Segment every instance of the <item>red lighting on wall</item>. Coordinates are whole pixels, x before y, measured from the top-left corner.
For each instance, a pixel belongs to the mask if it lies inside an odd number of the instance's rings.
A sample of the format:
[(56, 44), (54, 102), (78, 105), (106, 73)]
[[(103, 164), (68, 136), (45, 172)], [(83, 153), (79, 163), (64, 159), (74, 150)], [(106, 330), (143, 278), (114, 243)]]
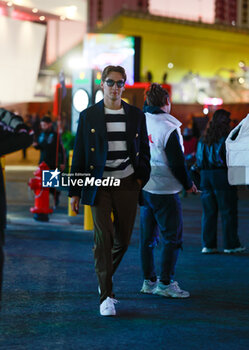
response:
[(27, 13), (18, 11), (16, 10), (15, 9), (12, 13), (12, 18), (14, 19), (28, 21), (39, 21), (39, 20), (38, 16), (36, 16), (32, 14)]
[[(9, 17), (14, 19), (19, 20), (43, 23), (46, 24), (48, 18), (49, 19), (54, 19), (59, 20), (61, 17), (50, 13), (41, 13), (36, 9), (31, 9), (27, 7), (16, 5), (18, 4), (12, 3), (11, 2), (11, 6), (6, 4), (7, 3), (0, 0), (0, 15)], [(44, 19), (39, 18), (44, 16)]]

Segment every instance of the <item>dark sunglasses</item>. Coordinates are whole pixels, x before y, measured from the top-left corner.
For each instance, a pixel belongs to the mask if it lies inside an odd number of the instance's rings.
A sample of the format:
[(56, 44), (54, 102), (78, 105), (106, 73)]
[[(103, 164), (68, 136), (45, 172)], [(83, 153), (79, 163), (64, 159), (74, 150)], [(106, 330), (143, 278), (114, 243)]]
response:
[(108, 87), (113, 87), (114, 85), (115, 84), (116, 84), (118, 88), (124, 87), (125, 83), (125, 81), (123, 80), (115, 81), (111, 79), (107, 79), (109, 80), (105, 80), (106, 83)]

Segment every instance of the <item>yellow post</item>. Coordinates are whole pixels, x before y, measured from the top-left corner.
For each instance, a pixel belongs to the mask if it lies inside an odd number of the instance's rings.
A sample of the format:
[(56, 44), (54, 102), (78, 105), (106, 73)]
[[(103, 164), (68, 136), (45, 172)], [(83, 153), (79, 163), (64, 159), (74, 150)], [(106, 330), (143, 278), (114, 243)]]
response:
[(3, 177), (4, 181), (4, 186), (5, 184), (6, 179), (5, 176), (5, 157), (0, 157), (0, 165), (2, 168)]
[[(93, 230), (93, 222), (91, 210), (91, 207), (87, 205), (85, 205), (84, 208), (84, 230)], [(72, 211), (70, 202), (71, 198), (69, 198), (68, 201), (68, 215), (71, 216), (76, 216), (76, 213)], [(69, 153), (69, 171), (70, 173), (72, 162), (73, 154), (73, 150), (70, 150)]]
[[(88, 205), (84, 205), (84, 230), (93, 230), (93, 220), (92, 216), (91, 207)], [(112, 223), (114, 220), (114, 216), (112, 211), (111, 213), (111, 217)]]
[(93, 220), (92, 216), (91, 207), (88, 205), (84, 205), (84, 230), (93, 230)]
[[(68, 216), (76, 216), (76, 213), (72, 211), (70, 202), (71, 198), (68, 198)], [(69, 153), (69, 171), (70, 173), (72, 163), (73, 151), (74, 150), (70, 150)]]

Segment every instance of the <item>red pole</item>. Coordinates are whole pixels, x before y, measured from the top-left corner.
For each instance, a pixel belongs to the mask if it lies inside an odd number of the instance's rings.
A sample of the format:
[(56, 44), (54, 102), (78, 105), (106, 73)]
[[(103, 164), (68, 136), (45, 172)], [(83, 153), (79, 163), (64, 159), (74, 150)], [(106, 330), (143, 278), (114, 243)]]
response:
[(58, 90), (59, 94), (58, 103), (58, 108), (57, 125), (57, 135), (56, 152), (56, 168), (58, 168), (58, 159), (59, 149), (60, 133), (61, 115), (62, 93), (62, 88), (61, 86)]

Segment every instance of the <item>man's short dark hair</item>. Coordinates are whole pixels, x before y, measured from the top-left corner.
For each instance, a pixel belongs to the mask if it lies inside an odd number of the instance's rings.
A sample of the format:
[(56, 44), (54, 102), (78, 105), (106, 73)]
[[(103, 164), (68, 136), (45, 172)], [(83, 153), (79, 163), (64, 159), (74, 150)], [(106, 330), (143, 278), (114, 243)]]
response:
[(126, 73), (124, 68), (120, 66), (116, 66), (110, 65), (105, 67), (102, 73), (102, 81), (104, 82), (109, 74), (112, 72), (117, 72), (121, 74), (125, 82), (127, 78)]
[(162, 107), (167, 104), (167, 99), (169, 98), (169, 94), (167, 90), (163, 88), (160, 84), (154, 83), (152, 83), (146, 93), (146, 101), (149, 106), (155, 106)]
[(44, 122), (50, 124), (48, 123), (52, 123), (52, 119), (48, 116), (47, 117), (46, 115), (42, 117), (41, 122)]

